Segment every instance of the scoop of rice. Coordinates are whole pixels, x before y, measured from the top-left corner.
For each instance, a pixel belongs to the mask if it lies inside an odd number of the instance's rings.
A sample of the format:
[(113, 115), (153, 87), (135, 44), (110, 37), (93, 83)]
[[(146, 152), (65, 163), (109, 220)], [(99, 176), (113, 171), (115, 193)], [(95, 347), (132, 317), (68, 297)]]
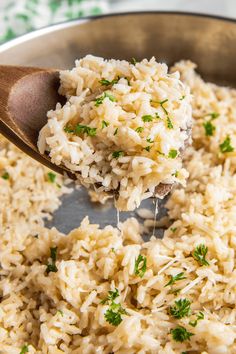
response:
[(132, 210), (139, 206), (142, 200), (155, 194), (155, 188), (160, 184), (184, 183), (188, 173), (182, 166), (181, 153), (189, 137), (188, 130), (191, 124), (191, 96), (187, 87), (180, 81), (178, 72), (170, 74), (166, 65), (157, 63), (154, 57), (149, 62), (146, 58), (140, 62), (132, 64), (124, 60), (106, 60), (88, 54), (85, 58), (76, 61), (76, 67), (70, 71), (66, 70), (60, 73), (61, 82), (60, 93), (67, 97), (67, 102), (63, 107), (58, 103), (54, 111), (48, 112), (48, 122), (41, 130), (38, 141), (40, 153), (48, 152), (52, 162), (58, 165), (62, 164), (75, 173), (79, 181), (87, 187), (95, 187), (98, 193), (115, 192), (117, 197), (116, 205), (119, 210)]

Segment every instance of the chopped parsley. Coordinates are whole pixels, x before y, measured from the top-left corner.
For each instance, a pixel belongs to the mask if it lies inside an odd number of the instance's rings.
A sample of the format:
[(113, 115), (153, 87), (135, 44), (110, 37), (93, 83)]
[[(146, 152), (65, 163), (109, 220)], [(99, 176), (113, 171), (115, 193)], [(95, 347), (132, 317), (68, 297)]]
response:
[(28, 345), (24, 345), (21, 349), (20, 353), (18, 354), (24, 354), (29, 352), (29, 350)]
[(73, 128), (69, 126), (65, 126), (64, 131), (68, 133), (73, 133), (77, 135), (83, 134), (87, 134), (89, 136), (95, 136), (96, 134), (96, 128), (92, 128), (88, 126), (79, 124), (78, 124), (74, 127), (76, 128)]
[(57, 247), (51, 247), (50, 249), (50, 253), (51, 263), (49, 263), (47, 264), (46, 273), (48, 274), (50, 272), (57, 272), (58, 270), (58, 269), (56, 266), (57, 250)]
[(116, 101), (115, 97), (110, 94), (106, 92), (104, 92), (103, 95), (95, 99), (95, 106), (97, 107), (102, 104), (105, 98), (107, 98), (111, 101), (114, 102)]
[(153, 120), (153, 116), (149, 115), (146, 115), (142, 116), (143, 123), (144, 122), (151, 122)]
[(110, 302), (108, 301), (114, 301), (118, 296), (119, 298), (119, 292), (117, 288), (116, 287), (114, 291), (111, 291), (113, 290), (108, 291), (108, 296), (100, 302), (103, 304), (106, 304)]
[(205, 135), (208, 136), (213, 136), (214, 133), (216, 128), (212, 123), (211, 121), (206, 121), (208, 122), (204, 122), (203, 125), (203, 126), (205, 130)]
[(161, 119), (161, 118), (157, 112), (155, 114), (155, 118), (157, 119)]
[(185, 299), (176, 300), (174, 306), (170, 306), (170, 307), (169, 311), (171, 315), (175, 318), (180, 319), (182, 318), (190, 315), (191, 311), (190, 307), (191, 303), (188, 299), (185, 298)]
[(198, 322), (199, 321), (204, 319), (204, 313), (203, 312), (199, 312), (197, 315), (197, 319), (193, 321), (190, 321), (189, 324), (190, 325), (193, 327), (197, 327), (196, 326)]
[(178, 151), (174, 149), (171, 149), (169, 152), (168, 157), (173, 159), (177, 157), (178, 153)]
[(174, 276), (171, 275), (170, 278), (169, 282), (164, 286), (167, 287), (167, 286), (175, 284), (176, 282), (187, 278), (184, 276), (184, 272), (181, 272)]
[(170, 229), (173, 233), (176, 232), (177, 228), (176, 227), (174, 228), (171, 227)]
[(118, 131), (118, 128), (116, 128), (113, 135), (115, 135), (113, 136), (117, 135)]
[(60, 310), (57, 310), (57, 313), (61, 315), (63, 318), (63, 314), (64, 315), (62, 310), (58, 309)]
[(165, 103), (168, 102), (168, 99), (165, 99), (165, 100), (158, 102), (166, 115), (168, 115), (168, 113), (165, 107), (164, 106)]
[(130, 61), (131, 64), (136, 65), (137, 61), (133, 56)]
[(182, 95), (180, 99), (181, 100), (182, 100), (187, 96), (183, 95)]
[(174, 129), (173, 124), (169, 116), (167, 116), (167, 125), (168, 129), (173, 129), (173, 127)]
[(102, 122), (102, 129), (109, 126), (109, 122), (108, 122), (104, 120)]
[(210, 116), (212, 120), (213, 120), (219, 117), (220, 115), (220, 114), (215, 112), (211, 112), (211, 113), (206, 114), (206, 116)]
[(177, 178), (179, 174), (179, 171), (176, 171), (173, 175)]
[(107, 304), (110, 306), (109, 307), (105, 313), (104, 316), (106, 320), (106, 321), (115, 326), (117, 326), (122, 322), (122, 318), (121, 315), (123, 314), (127, 314), (126, 310), (121, 306), (121, 304), (115, 302), (114, 300), (118, 297), (119, 297), (119, 292), (117, 288), (114, 291), (110, 290), (107, 297), (100, 302), (103, 304)]
[(139, 133), (143, 132), (144, 128), (142, 127), (138, 127), (134, 130), (138, 133)]
[(150, 143), (154, 143), (154, 140), (150, 139), (152, 138), (147, 138), (146, 141)]
[(171, 330), (172, 338), (177, 342), (181, 342), (181, 343), (185, 341), (185, 340), (189, 340), (192, 335), (193, 337), (193, 333), (187, 331), (184, 327), (180, 326), (177, 326), (177, 327)]
[(109, 86), (112, 85), (117, 84), (120, 78), (119, 75), (117, 79), (114, 79), (111, 81), (108, 80), (103, 78), (104, 79), (102, 79), (98, 82), (102, 84), (101, 85), (105, 86)]
[(234, 151), (234, 149), (231, 144), (231, 140), (229, 136), (226, 137), (226, 138), (219, 146), (222, 153), (225, 153)]
[(135, 258), (135, 261), (134, 274), (140, 277), (141, 278), (143, 277), (146, 271), (147, 267), (147, 258), (144, 256), (143, 256), (140, 254), (136, 260)]
[(7, 180), (9, 180), (10, 176), (8, 172), (4, 172), (2, 176), (1, 175), (2, 179)]
[(112, 153), (112, 157), (117, 159), (118, 158), (124, 156), (124, 152), (122, 151), (115, 151)]
[(56, 174), (55, 174), (52, 172), (48, 172), (47, 177), (48, 175), (48, 181), (52, 183), (54, 183), (56, 179)]
[(151, 148), (151, 146), (147, 146), (143, 149), (146, 150), (148, 152), (150, 152)]
[(193, 258), (201, 265), (205, 266), (209, 266), (209, 264), (207, 260), (206, 261), (206, 256), (208, 251), (208, 247), (207, 247), (203, 244), (199, 244), (195, 249), (193, 253)]

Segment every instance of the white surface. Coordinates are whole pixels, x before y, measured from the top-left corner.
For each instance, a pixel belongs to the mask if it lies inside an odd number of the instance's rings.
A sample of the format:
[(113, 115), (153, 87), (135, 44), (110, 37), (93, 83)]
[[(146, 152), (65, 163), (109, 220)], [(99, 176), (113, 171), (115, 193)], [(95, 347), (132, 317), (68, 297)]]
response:
[(211, 14), (236, 18), (236, 0), (111, 0), (110, 3), (112, 12), (137, 11), (149, 10), (153, 10), (184, 11)]

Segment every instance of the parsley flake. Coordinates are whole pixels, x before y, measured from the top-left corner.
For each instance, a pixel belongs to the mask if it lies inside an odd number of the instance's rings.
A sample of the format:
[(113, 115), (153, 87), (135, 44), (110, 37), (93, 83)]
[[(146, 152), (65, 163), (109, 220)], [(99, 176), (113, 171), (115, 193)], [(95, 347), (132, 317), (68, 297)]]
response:
[(178, 151), (174, 149), (171, 149), (169, 152), (168, 157), (173, 159), (177, 157), (178, 153)]
[(229, 136), (226, 137), (226, 138), (219, 146), (222, 153), (225, 153), (234, 151), (234, 149), (231, 144), (231, 140)]
[(10, 176), (8, 172), (4, 172), (2, 176), (1, 175), (2, 179), (7, 180), (9, 180)]
[(172, 228), (172, 226), (170, 229), (173, 233), (176, 232), (177, 228), (176, 227)]
[(71, 126), (66, 126), (64, 127), (64, 131), (68, 133), (72, 133), (78, 135), (83, 134), (87, 134), (89, 136), (95, 136), (96, 134), (96, 128), (92, 128), (88, 126), (79, 124), (78, 124), (74, 127), (76, 128), (69, 127)]
[(102, 129), (109, 126), (109, 122), (108, 122), (104, 120), (102, 122)]
[(152, 138), (147, 138), (146, 141), (150, 143), (154, 143), (154, 140), (150, 139)]
[(168, 129), (173, 129), (173, 127), (174, 129), (173, 124), (169, 116), (167, 116), (167, 125)]
[(131, 64), (136, 65), (137, 61), (133, 56), (130, 61)]
[(220, 115), (220, 114), (215, 112), (211, 112), (211, 113), (206, 114), (206, 116), (210, 116), (212, 120), (213, 120), (219, 117)]
[(180, 100), (182, 100), (187, 96), (184, 95), (182, 96), (181, 96)]
[(118, 82), (120, 78), (119, 75), (117, 79), (114, 79), (111, 81), (108, 80), (103, 78), (104, 79), (102, 79), (98, 82), (102, 84), (100, 85), (106, 86), (110, 86), (111, 84), (111, 86), (118, 83)]
[(122, 322), (122, 318), (121, 315), (124, 314), (128, 315), (127, 314), (126, 310), (121, 306), (121, 304), (115, 302), (114, 300), (118, 297), (119, 297), (119, 292), (117, 288), (114, 291), (110, 290), (107, 297), (100, 302), (103, 304), (109, 304), (109, 307), (105, 313), (104, 316), (106, 320), (106, 321), (115, 326), (117, 326)]
[(144, 151), (145, 150), (148, 152), (150, 152), (151, 148), (151, 146), (148, 146), (144, 147)]
[(171, 315), (175, 318), (180, 319), (184, 317), (189, 316), (191, 311), (190, 307), (191, 303), (188, 299), (184, 298), (186, 299), (182, 299), (175, 301), (175, 305), (170, 307), (169, 311)]
[(143, 123), (144, 122), (151, 122), (153, 119), (154, 118), (150, 115), (146, 115), (142, 116)]
[(48, 175), (48, 181), (52, 183), (54, 183), (56, 179), (56, 174), (55, 174), (52, 172), (48, 172), (47, 177)]
[(208, 251), (208, 247), (207, 247), (203, 244), (199, 244), (195, 249), (193, 253), (193, 258), (201, 265), (205, 266), (209, 266), (209, 264), (205, 257), (206, 257)]
[(20, 354), (24, 354), (29, 352), (29, 350), (28, 345), (24, 345), (21, 349)]
[(140, 277), (141, 278), (143, 277), (146, 271), (147, 267), (147, 258), (144, 256), (143, 256), (140, 254), (136, 260), (135, 258), (135, 261), (134, 274)]
[(117, 135), (118, 131), (118, 128), (116, 128), (113, 135), (115, 135), (113, 136)]
[(114, 102), (116, 101), (115, 97), (110, 94), (106, 92), (104, 92), (103, 95), (95, 99), (95, 106), (97, 107), (102, 104), (105, 98), (107, 98), (111, 101)]
[(57, 250), (57, 247), (51, 247), (50, 249), (50, 253), (51, 263), (49, 263), (47, 264), (46, 273), (48, 274), (50, 272), (57, 272), (58, 270), (58, 269), (56, 266)]
[(122, 151), (115, 151), (112, 153), (112, 157), (117, 159), (118, 158), (124, 156), (124, 152)]
[(177, 327), (171, 330), (172, 338), (177, 342), (181, 342), (181, 343), (185, 341), (185, 340), (189, 340), (192, 335), (193, 337), (193, 333), (187, 331), (184, 327), (180, 326), (177, 326)]
[(64, 315), (63, 311), (59, 309), (60, 310), (57, 310), (58, 315), (59, 313), (63, 318)]
[(204, 122), (203, 125), (203, 126), (205, 130), (205, 135), (208, 136), (213, 136), (214, 133), (216, 128), (211, 122), (212, 121), (206, 121), (208, 122)]
[(197, 315), (197, 319), (193, 321), (190, 321), (189, 324), (190, 325), (193, 327), (197, 327), (196, 326), (198, 322), (199, 321), (204, 319), (204, 313), (203, 312), (199, 312)]
[(170, 285), (172, 285), (176, 283), (176, 282), (187, 278), (184, 276), (184, 272), (181, 272), (174, 276), (170, 275), (170, 279), (168, 283), (164, 286), (166, 287)]
[(134, 130), (138, 133), (139, 133), (143, 132), (144, 128), (142, 127), (138, 127)]

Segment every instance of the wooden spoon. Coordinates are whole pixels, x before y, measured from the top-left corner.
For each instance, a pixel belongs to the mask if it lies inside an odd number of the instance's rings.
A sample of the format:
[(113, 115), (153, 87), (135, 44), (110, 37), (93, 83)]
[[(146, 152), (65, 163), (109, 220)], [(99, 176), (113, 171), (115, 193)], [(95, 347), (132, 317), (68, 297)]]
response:
[[(0, 132), (20, 149), (33, 158), (53, 170), (61, 174), (67, 174), (71, 179), (76, 179), (76, 175), (72, 172), (62, 165), (58, 166), (52, 163), (50, 159), (47, 155), (41, 155), (38, 150), (37, 145), (38, 136), (41, 129), (47, 122), (47, 112), (55, 108), (57, 101), (64, 105), (66, 98), (58, 94), (59, 83), (59, 71), (54, 69), (46, 69), (30, 67), (10, 66), (0, 65)], [(162, 199), (171, 189), (173, 185), (160, 183), (156, 188), (155, 195)]]
[(64, 104), (66, 99), (58, 94), (59, 83), (59, 71), (52, 69), (46, 69), (30, 67), (10, 66), (0, 65), (0, 132), (20, 149), (36, 160), (53, 170), (61, 174), (66, 174), (75, 180), (76, 176), (64, 166), (58, 166), (52, 163), (47, 155), (42, 156), (39, 152), (37, 146), (37, 142), (39, 131), (47, 123), (47, 113), (50, 109), (54, 109), (57, 102)]

